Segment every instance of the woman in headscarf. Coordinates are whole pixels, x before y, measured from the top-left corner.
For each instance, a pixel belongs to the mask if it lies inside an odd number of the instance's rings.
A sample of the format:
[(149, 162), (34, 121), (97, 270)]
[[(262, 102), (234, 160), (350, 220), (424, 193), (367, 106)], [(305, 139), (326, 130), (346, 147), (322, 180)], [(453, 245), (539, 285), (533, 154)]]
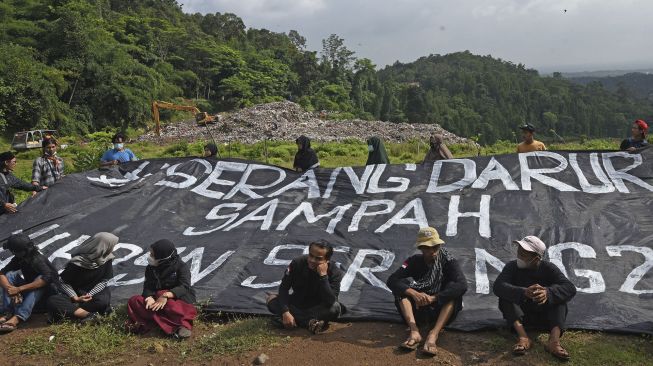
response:
[(99, 315), (104, 315), (110, 312), (111, 293), (107, 285), (113, 276), (112, 261), (115, 257), (112, 253), (119, 239), (115, 235), (105, 232), (100, 232), (85, 241), (71, 252), (72, 257), (60, 275), (59, 287), (60, 293), (49, 298), (47, 304), (50, 322), (56, 322), (67, 318), (79, 319), (83, 322), (91, 322), (97, 320)]
[(296, 171), (300, 172), (304, 172), (319, 167), (320, 165), (316, 152), (311, 148), (310, 141), (311, 140), (307, 137), (303, 135), (296, 139), (298, 150), (295, 156), (293, 166)]
[(48, 188), (37, 185), (33, 185), (18, 178), (13, 173), (17, 163), (16, 156), (10, 151), (0, 153), (0, 215), (7, 213), (13, 214), (17, 212), (17, 206), (15, 202), (15, 198), (11, 191), (12, 188), (19, 189), (25, 191), (32, 191), (34, 194)]
[(216, 157), (218, 151), (217, 146), (216, 144), (212, 143), (207, 143), (204, 147), (204, 152), (203, 157)]
[(439, 134), (432, 134), (429, 141), (430, 148), (424, 159), (423, 164), (430, 163), (440, 160), (453, 159), (453, 156), (447, 147), (443, 142), (443, 136)]
[(128, 330), (135, 333), (146, 333), (154, 327), (159, 327), (164, 333), (180, 338), (189, 338), (191, 334), (193, 321), (197, 314), (197, 310), (193, 304), (196, 300), (194, 291), (191, 285), (191, 273), (188, 265), (181, 260), (173, 243), (164, 239), (156, 242), (150, 246), (150, 253), (148, 257), (148, 265), (145, 271), (145, 280), (142, 295), (133, 296), (128, 302), (128, 311), (129, 319), (127, 325)]
[(378, 137), (374, 136), (367, 139), (368, 149), (368, 157), (366, 165), (381, 164), (390, 164), (388, 156), (383, 143)]
[(646, 138), (648, 131), (648, 125), (645, 121), (641, 120), (636, 120), (631, 127), (631, 137), (623, 140), (620, 146), (620, 150), (625, 151), (632, 152), (638, 149), (648, 146), (648, 142)]
[(39, 252), (37, 247), (26, 234), (21, 233), (12, 235), (3, 246), (4, 250), (9, 250), (14, 256), (6, 266), (0, 270), (0, 285), (2, 291), (4, 315), (0, 317), (0, 333), (9, 333), (16, 329), (19, 323), (27, 321), (31, 315), (33, 308), (40, 299), (50, 293), (50, 285), (56, 282), (58, 277), (57, 272), (45, 256)]

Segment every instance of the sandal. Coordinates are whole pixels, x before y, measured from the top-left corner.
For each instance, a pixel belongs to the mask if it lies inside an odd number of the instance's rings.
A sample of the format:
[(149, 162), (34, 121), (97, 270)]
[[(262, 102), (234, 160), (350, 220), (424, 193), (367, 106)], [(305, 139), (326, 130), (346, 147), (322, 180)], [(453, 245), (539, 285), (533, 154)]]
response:
[(310, 332), (317, 335), (318, 334), (324, 333), (328, 328), (328, 322), (322, 320), (312, 319), (309, 322), (308, 329)]
[(419, 345), (422, 339), (410, 338), (409, 339), (402, 343), (399, 347), (400, 348), (408, 350), (416, 350)]
[(425, 343), (422, 352), (424, 354), (432, 357), (437, 355), (437, 345), (434, 343)]
[(557, 342), (552, 345), (550, 344), (545, 345), (545, 350), (552, 355), (560, 360), (565, 361), (569, 360), (570, 359), (570, 355), (567, 350), (563, 348), (560, 343)]
[(0, 325), (0, 334), (5, 334), (10, 333), (17, 329), (17, 325), (11, 324), (12, 323), (7, 324), (6, 322)]
[(528, 338), (526, 338), (520, 337), (518, 341), (513, 347), (512, 351), (513, 355), (522, 356), (520, 355), (525, 355), (528, 350), (532, 347), (532, 341)]

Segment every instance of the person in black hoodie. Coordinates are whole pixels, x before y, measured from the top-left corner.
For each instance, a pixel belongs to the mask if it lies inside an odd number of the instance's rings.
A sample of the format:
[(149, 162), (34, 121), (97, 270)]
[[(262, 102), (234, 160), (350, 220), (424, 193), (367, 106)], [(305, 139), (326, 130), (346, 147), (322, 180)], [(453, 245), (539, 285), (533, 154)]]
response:
[(113, 250), (118, 241), (118, 237), (110, 233), (100, 232), (85, 241), (71, 252), (71, 259), (60, 275), (59, 288), (60, 293), (49, 297), (47, 303), (50, 323), (68, 318), (77, 319), (84, 323), (93, 322), (101, 315), (107, 314), (110, 310), (111, 293), (108, 287), (108, 283), (113, 277)]
[(0, 319), (0, 333), (9, 333), (16, 329), (19, 323), (27, 321), (31, 315), (33, 309), (40, 299), (50, 293), (50, 284), (56, 284), (58, 276), (57, 272), (47, 258), (39, 252), (37, 247), (26, 234), (21, 233), (12, 235), (3, 246), (4, 250), (9, 250), (14, 256), (11, 260), (0, 272), (0, 285), (2, 289), (4, 314)]
[(310, 139), (303, 135), (296, 139), (298, 150), (295, 156), (293, 166), (296, 171), (300, 172), (304, 172), (313, 169), (318, 168), (320, 165), (316, 152), (311, 148)]
[(7, 151), (0, 154), (0, 215), (7, 213), (17, 213), (17, 206), (15, 203), (15, 199), (10, 189), (14, 188), (26, 191), (32, 191), (34, 194), (48, 188), (31, 184), (20, 179), (13, 174), (13, 170), (15, 169), (17, 163), (15, 155), (11, 152)]
[(367, 139), (368, 149), (368, 158), (365, 165), (384, 164), (390, 164), (390, 162), (383, 141), (378, 137), (374, 136)]
[(410, 334), (407, 340), (401, 344), (400, 348), (411, 350), (416, 350), (422, 340), (419, 328), (423, 326), (433, 327), (429, 332), (423, 348), (424, 353), (432, 356), (436, 354), (438, 336), (443, 327), (453, 321), (462, 308), (462, 297), (467, 289), (467, 281), (457, 261), (445, 249), (440, 247), (445, 243), (440, 238), (436, 229), (429, 227), (419, 229), (416, 246), (422, 253), (410, 257), (391, 275), (387, 281), (388, 286), (395, 296), (395, 304), (399, 312), (410, 329)]
[(314, 334), (322, 333), (328, 329), (330, 321), (336, 320), (345, 310), (344, 306), (338, 302), (338, 298), (343, 272), (330, 261), (334, 248), (325, 241), (320, 240), (309, 244), (309, 254), (294, 259), (286, 270), (280, 284), (278, 295), (272, 293), (267, 300), (267, 306), (271, 313), (275, 315), (275, 322), (287, 329), (298, 327), (308, 328)]
[(196, 300), (195, 293), (191, 285), (191, 273), (188, 265), (181, 260), (173, 243), (166, 239), (158, 241), (151, 245), (146, 269), (142, 295), (133, 296), (128, 302), (128, 311), (129, 319), (127, 325), (128, 330), (135, 333), (145, 333), (157, 325), (164, 333), (180, 338), (187, 338), (191, 336), (192, 324), (198, 312), (193, 304)]
[(524, 355), (532, 346), (532, 342), (526, 332), (525, 327), (545, 328), (550, 332), (548, 344), (544, 348), (550, 353), (559, 359), (566, 360), (570, 358), (569, 353), (560, 345), (560, 338), (565, 329), (565, 324), (567, 313), (567, 303), (576, 295), (576, 288), (565, 276), (555, 264), (542, 260), (546, 251), (546, 246), (538, 237), (528, 236), (516, 242), (517, 246), (517, 259), (506, 264), (493, 285), (493, 293), (499, 297), (499, 308), (510, 327), (514, 328), (519, 338), (512, 351), (514, 355)]

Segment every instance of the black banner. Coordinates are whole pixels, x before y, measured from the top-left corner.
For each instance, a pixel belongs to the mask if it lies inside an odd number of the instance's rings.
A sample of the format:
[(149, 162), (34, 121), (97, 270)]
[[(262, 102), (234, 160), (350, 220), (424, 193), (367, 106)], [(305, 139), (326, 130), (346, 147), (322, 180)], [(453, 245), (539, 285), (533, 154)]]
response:
[[(59, 269), (66, 263), (71, 249), (98, 231), (111, 231), (120, 236), (114, 267), (113, 291), (115, 303), (141, 291), (148, 245), (163, 237), (175, 242), (183, 259), (190, 262), (199, 300), (208, 300), (208, 310), (266, 314), (265, 292), (274, 292), (289, 260), (305, 252), (310, 241), (324, 238), (337, 247), (333, 259), (345, 272), (340, 299), (349, 308), (348, 319), (399, 320), (384, 280), (415, 250), (415, 237), (419, 226), (434, 226), (442, 234), (447, 249), (460, 261), (469, 284), (462, 312), (451, 328), (469, 330), (503, 324), (491, 286), (504, 263), (515, 258), (516, 249), (510, 242), (528, 235), (538, 235), (548, 246), (548, 259), (558, 265), (580, 291), (570, 304), (569, 325), (574, 328), (653, 333), (653, 226), (650, 219), (653, 200), (653, 149), (634, 154), (619, 152), (543, 152), (450, 160), (427, 165), (386, 165), (321, 169), (303, 174), (250, 161), (183, 158), (138, 161), (113, 169), (70, 175), (41, 194), (19, 206), (19, 214), (0, 216), (2, 239), (21, 229), (32, 236)], [(8, 260), (9, 253), (0, 253), (3, 266)]]

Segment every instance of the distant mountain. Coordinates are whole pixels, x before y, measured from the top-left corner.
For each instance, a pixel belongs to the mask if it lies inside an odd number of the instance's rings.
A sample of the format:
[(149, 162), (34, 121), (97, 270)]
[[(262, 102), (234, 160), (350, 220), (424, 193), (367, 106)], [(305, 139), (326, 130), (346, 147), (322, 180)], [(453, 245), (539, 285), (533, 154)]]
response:
[(647, 73), (634, 72), (619, 76), (601, 77), (577, 77), (569, 78), (569, 80), (577, 84), (586, 85), (597, 82), (601, 84), (606, 89), (621, 95), (630, 96), (640, 99), (646, 99), (653, 102), (653, 72)]
[(595, 71), (573, 72), (563, 72), (561, 73), (563, 77), (571, 79), (574, 78), (581, 78), (592, 77), (597, 78), (612, 77), (616, 77), (634, 73), (653, 74), (653, 67), (648, 69), (622, 70), (609, 70)]

